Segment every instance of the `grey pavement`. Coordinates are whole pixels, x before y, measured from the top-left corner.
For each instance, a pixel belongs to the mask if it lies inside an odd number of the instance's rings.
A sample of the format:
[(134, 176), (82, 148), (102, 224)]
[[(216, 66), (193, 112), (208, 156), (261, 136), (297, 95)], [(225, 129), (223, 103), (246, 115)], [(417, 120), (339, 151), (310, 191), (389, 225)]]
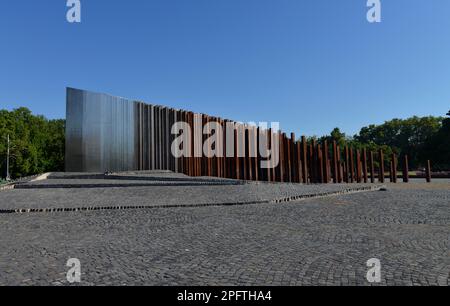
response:
[[(0, 285), (68, 285), (66, 278), (68, 258), (78, 258), (81, 262), (81, 285), (373, 285), (366, 281), (367, 259), (378, 258), (381, 262), (381, 285), (450, 285), (450, 184), (387, 184), (387, 190), (338, 196), (279, 204), (169, 208), (104, 211), (24, 214), (0, 214), (0, 246)], [(294, 188), (296, 193), (309, 186), (277, 184), (267, 189), (267, 185), (249, 184), (235, 186), (103, 188), (77, 189), (16, 190), (0, 192), (0, 206), (10, 206), (42, 203), (60, 205), (74, 201), (81, 204), (85, 202), (120, 201), (153, 203), (159, 201), (193, 202), (203, 200), (211, 201), (226, 196), (230, 199), (255, 196), (258, 192), (267, 193), (259, 196), (263, 198), (273, 193), (287, 194)], [(321, 185), (310, 188), (326, 188)]]

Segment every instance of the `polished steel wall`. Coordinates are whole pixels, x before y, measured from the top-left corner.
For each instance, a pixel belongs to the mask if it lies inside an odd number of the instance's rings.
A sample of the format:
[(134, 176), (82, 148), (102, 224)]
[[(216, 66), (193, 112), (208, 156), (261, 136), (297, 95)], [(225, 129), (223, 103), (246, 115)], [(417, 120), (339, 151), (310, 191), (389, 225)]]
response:
[(75, 89), (67, 88), (66, 125), (66, 172), (89, 172), (122, 171), (136, 169), (136, 121), (137, 111), (135, 102), (122, 98)]
[(178, 111), (164, 106), (154, 105), (113, 96), (76, 89), (68, 88), (66, 105), (66, 172), (96, 172), (142, 170), (167, 170), (178, 171), (181, 161), (174, 158), (170, 151), (171, 146), (174, 136), (170, 133), (172, 125), (179, 119)]

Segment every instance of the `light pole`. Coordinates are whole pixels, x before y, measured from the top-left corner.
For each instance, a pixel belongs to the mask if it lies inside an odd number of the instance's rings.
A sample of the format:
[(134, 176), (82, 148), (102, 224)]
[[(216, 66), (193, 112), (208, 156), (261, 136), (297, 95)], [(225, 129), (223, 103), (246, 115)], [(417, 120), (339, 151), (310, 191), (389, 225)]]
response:
[(9, 166), (10, 150), (10, 142), (9, 133), (7, 136), (7, 157), (6, 174), (6, 180), (9, 181), (10, 179)]

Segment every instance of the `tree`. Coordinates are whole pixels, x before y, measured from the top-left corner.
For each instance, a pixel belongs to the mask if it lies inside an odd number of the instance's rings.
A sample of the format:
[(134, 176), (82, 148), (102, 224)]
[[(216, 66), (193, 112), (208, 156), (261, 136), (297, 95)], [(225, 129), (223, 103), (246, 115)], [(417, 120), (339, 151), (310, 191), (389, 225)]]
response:
[(359, 134), (354, 137), (361, 143), (374, 143), (378, 145), (385, 145), (391, 147), (402, 159), (404, 155), (408, 155), (411, 168), (416, 168), (425, 165), (426, 161), (421, 154), (428, 142), (439, 130), (442, 126), (443, 118), (439, 117), (415, 117), (405, 119), (395, 119), (388, 121), (381, 125), (372, 125), (362, 128)]
[[(432, 162), (433, 169), (438, 170), (450, 170), (450, 118), (445, 118), (442, 123), (442, 127), (428, 140), (424, 149), (421, 153), (422, 160), (431, 160)], [(447, 116), (450, 116), (450, 110), (447, 114)]]
[(10, 173), (13, 178), (21, 177), (39, 173), (64, 170), (64, 148), (65, 120), (48, 120), (42, 116), (34, 116), (28, 108), (19, 108), (12, 111), (0, 110), (0, 176), (6, 176), (6, 141), (2, 139), (3, 136), (10, 135), (11, 145)]

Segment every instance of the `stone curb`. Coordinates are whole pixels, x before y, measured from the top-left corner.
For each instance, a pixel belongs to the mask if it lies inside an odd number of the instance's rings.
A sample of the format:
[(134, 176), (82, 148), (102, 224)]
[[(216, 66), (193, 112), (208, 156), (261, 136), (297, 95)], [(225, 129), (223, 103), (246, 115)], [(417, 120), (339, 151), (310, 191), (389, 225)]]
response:
[(31, 184), (33, 183), (15, 185), (14, 189), (71, 189), (94, 188), (115, 188), (138, 187), (167, 187), (174, 186), (172, 187), (195, 186), (216, 186), (231, 185), (233, 186), (238, 185), (242, 185), (242, 183), (236, 182), (176, 182), (172, 183), (128, 183), (108, 184), (106, 183), (92, 184)]
[(25, 209), (12, 209), (0, 210), (0, 214), (13, 214), (36, 213), (76, 212), (95, 211), (117, 210), (148, 209), (173, 208), (188, 208), (197, 207), (220, 206), (240, 206), (245, 205), (268, 204), (278, 204), (311, 199), (317, 199), (327, 197), (352, 194), (366, 192), (380, 191), (385, 186), (371, 186), (369, 187), (362, 187), (348, 188), (343, 190), (309, 194), (276, 199), (272, 200), (266, 200), (242, 202), (216, 203), (190, 204), (185, 205), (179, 204), (173, 204), (148, 206), (144, 205), (136, 206), (106, 206), (70, 208), (47, 208)]
[(10, 190), (14, 189), (15, 185), (15, 183), (10, 183), (12, 184), (7, 184), (3, 186), (0, 186), (0, 191), (9, 190)]
[(16, 186), (29, 182), (35, 181), (36, 180), (42, 176), (48, 174), (37, 174), (39, 175), (27, 176), (29, 177), (24, 177), (18, 180), (12, 181), (2, 186), (0, 186), (0, 191), (11, 190), (16, 188)]

